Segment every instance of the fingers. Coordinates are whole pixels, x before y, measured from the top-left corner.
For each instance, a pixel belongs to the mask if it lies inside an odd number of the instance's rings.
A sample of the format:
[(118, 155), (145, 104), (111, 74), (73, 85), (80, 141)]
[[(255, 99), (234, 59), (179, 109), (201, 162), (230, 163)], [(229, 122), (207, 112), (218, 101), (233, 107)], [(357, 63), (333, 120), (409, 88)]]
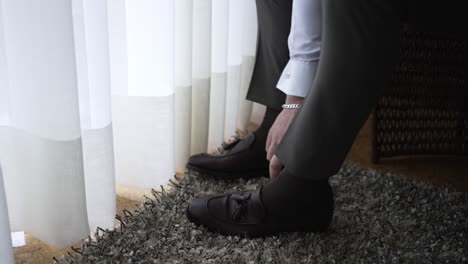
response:
[(265, 151), (268, 152), (271, 146), (273, 140), (273, 136), (277, 134), (277, 123), (281, 121), (280, 117), (281, 113), (280, 113), (273, 124), (269, 130), (265, 147)]
[(275, 155), (271, 158), (269, 167), (270, 177), (273, 181), (274, 180), (278, 178), (280, 174), (282, 168), (282, 164), (280, 160), (278, 159), (276, 155)]
[(267, 160), (271, 161), (271, 160), (273, 157), (275, 153), (276, 149), (278, 145), (276, 142), (277, 141), (273, 141), (270, 145), (267, 151)]
[(268, 152), (269, 148), (271, 143), (272, 133), (271, 134), (272, 129), (270, 129), (268, 134), (266, 143), (265, 147), (265, 151)]

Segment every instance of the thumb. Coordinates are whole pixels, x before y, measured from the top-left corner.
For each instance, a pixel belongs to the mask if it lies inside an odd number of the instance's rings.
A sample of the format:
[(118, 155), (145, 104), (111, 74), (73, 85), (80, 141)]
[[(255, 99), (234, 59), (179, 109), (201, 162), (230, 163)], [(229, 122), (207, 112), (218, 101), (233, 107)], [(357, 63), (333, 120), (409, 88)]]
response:
[(281, 161), (278, 159), (276, 155), (274, 155), (270, 161), (269, 170), (271, 179), (274, 180), (278, 178), (281, 171), (282, 165)]

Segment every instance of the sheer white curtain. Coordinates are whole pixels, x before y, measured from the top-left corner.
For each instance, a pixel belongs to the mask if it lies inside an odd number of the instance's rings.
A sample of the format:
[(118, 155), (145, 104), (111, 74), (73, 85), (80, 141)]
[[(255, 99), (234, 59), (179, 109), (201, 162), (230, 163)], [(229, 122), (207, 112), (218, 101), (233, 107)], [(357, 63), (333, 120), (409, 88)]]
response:
[(0, 183), (0, 263), (9, 263), (11, 254), (4, 254), (9, 235), (5, 228), (9, 225), (12, 231), (24, 230), (54, 246), (65, 247), (79, 241), (97, 227), (112, 228), (115, 211), (115, 184), (140, 188), (154, 188), (166, 183), (176, 171), (183, 172), (188, 156), (218, 146), (239, 128), (244, 129), (251, 118), (252, 104), (244, 100), (250, 81), (255, 59), (257, 28), (255, 0), (0, 0), (0, 163), (3, 169), (4, 188)]
[(7, 263), (5, 264), (13, 263), (14, 261), (12, 249), (12, 243), (10, 235), (10, 231), (7, 206), (3, 180), (2, 170), (0, 166), (0, 207), (1, 211), (0, 216), (0, 259), (1, 263)]

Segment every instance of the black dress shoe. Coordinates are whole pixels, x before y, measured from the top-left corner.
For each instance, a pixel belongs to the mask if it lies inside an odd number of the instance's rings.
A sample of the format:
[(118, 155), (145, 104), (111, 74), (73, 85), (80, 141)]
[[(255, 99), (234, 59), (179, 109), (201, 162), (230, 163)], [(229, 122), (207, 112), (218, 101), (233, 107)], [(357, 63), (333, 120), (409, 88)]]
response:
[(269, 163), (266, 159), (265, 144), (264, 140), (257, 140), (257, 139), (254, 133), (250, 133), (245, 137), (225, 146), (225, 152), (221, 154), (208, 154), (204, 153), (195, 155), (190, 158), (187, 165), (187, 169), (206, 175), (215, 177), (232, 179), (237, 178), (247, 178), (245, 179), (264, 176), (269, 178)]
[(268, 211), (262, 200), (262, 186), (258, 190), (224, 195), (210, 196), (194, 199), (187, 209), (187, 216), (189, 220), (197, 225), (202, 225), (211, 231), (219, 233), (223, 235), (236, 235), (252, 237), (264, 237), (286, 232), (318, 232), (325, 231), (329, 225), (333, 215), (333, 192), (328, 182), (326, 187), (319, 190), (314, 190), (310, 197), (312, 206), (304, 208), (295, 208), (298, 206), (291, 206), (292, 210), (273, 213)]

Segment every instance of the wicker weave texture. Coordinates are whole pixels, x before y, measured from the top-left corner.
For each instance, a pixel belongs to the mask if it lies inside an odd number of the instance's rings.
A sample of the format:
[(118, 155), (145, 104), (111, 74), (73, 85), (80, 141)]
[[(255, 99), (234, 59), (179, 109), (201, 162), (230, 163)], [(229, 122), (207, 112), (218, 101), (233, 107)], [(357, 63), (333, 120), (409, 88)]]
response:
[(392, 85), (383, 91), (374, 113), (374, 160), (377, 161), (381, 158), (397, 156), (430, 155), (468, 155), (468, 38), (464, 36), (451, 36), (425, 32), (416, 32), (404, 29), (402, 34), (401, 49), (402, 57), (393, 74)]

